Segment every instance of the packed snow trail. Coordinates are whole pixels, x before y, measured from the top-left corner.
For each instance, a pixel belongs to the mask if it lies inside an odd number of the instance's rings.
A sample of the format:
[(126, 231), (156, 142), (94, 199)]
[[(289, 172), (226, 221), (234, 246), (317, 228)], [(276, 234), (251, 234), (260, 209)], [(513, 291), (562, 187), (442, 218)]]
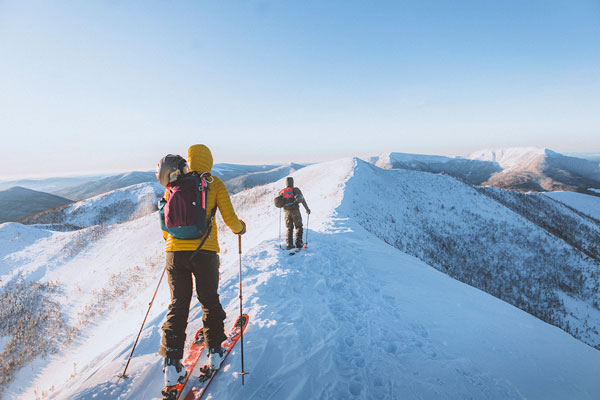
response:
[[(564, 333), (486, 294), (447, 277), (419, 261), (375, 240), (370, 239), (357, 227), (355, 232), (313, 233), (313, 248), (292, 258), (274, 248), (253, 253), (249, 265), (255, 265), (257, 284), (263, 274), (275, 265), (271, 279), (262, 283), (263, 289), (250, 295), (256, 305), (269, 304), (251, 318), (264, 324), (248, 332), (247, 369), (252, 372), (246, 390), (256, 399), (299, 398), (341, 399), (348, 398), (429, 398), (434, 399), (475, 398), (593, 398), (600, 393), (600, 385), (595, 384), (595, 391), (585, 393), (593, 380), (592, 371), (600, 358), (597, 353)], [(569, 343), (566, 348), (556, 349), (554, 343), (561, 335)], [(276, 263), (259, 267), (261, 261), (273, 257), (276, 252)], [(223, 389), (224, 398), (236, 398), (237, 392)], [(251, 380), (263, 381), (254, 392)], [(254, 338), (270, 338), (257, 346)], [(572, 375), (573, 367), (584, 375)]]

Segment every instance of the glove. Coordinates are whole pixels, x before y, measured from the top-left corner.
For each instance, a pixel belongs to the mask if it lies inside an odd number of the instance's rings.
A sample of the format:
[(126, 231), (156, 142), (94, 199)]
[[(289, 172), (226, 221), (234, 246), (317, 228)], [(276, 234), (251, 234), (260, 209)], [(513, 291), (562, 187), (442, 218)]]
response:
[(246, 225), (244, 221), (240, 219), (240, 223), (241, 223), (243, 228), (242, 229), (241, 231), (237, 233), (237, 235), (241, 235), (245, 234), (247, 229), (246, 230)]
[(307, 208), (306, 211), (308, 215), (311, 213), (311, 210)]

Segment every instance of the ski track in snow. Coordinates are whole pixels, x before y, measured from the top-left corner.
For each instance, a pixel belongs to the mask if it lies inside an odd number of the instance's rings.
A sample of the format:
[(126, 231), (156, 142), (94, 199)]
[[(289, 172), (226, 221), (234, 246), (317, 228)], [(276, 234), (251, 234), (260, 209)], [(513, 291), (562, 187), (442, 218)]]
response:
[[(376, 238), (344, 214), (347, 206), (340, 206), (348, 181), (355, 175), (356, 161), (344, 160), (304, 168), (293, 175), (312, 209), (308, 248), (293, 256), (279, 249), (280, 242), (275, 238), (279, 215), (270, 202), (283, 182), (240, 193), (234, 200), (239, 215), (248, 222), (249, 232), (244, 237), (243, 271), (244, 311), (250, 315), (250, 323), (244, 337), (246, 384), (241, 386), (239, 344), (234, 349), (210, 387), (207, 399), (530, 399), (600, 399), (600, 385), (596, 377), (600, 353), (563, 332), (487, 294), (455, 280)], [(118, 306), (92, 323), (78, 341), (51, 360), (35, 362), (19, 374), (18, 384), (26, 383), (22, 389), (13, 384), (5, 394), (10, 398), (31, 399), (35, 390), (46, 390), (56, 385), (46, 398), (86, 400), (138, 400), (159, 399), (162, 386), (162, 360), (156, 353), (169, 299), (168, 286), (163, 282), (128, 370), (129, 378), (120, 380), (116, 376), (122, 371), (160, 274), (160, 268), (144, 271), (146, 285), (129, 293), (127, 307)], [(103, 239), (64, 265), (73, 275), (79, 266), (98, 270), (104, 266), (112, 273), (119, 271), (119, 263), (125, 258), (127, 267), (143, 263), (144, 258), (161, 250), (162, 243), (155, 214), (110, 229)], [(219, 232), (222, 249), (220, 295), (227, 314), (226, 331), (239, 315), (237, 237)], [(188, 342), (201, 324), (202, 310), (193, 298), (188, 327)], [(15, 237), (18, 224), (1, 225), (0, 235)], [(73, 291), (79, 277), (64, 283)], [(101, 279), (87, 278), (90, 285)], [(262, 193), (258, 200), (251, 196)]]

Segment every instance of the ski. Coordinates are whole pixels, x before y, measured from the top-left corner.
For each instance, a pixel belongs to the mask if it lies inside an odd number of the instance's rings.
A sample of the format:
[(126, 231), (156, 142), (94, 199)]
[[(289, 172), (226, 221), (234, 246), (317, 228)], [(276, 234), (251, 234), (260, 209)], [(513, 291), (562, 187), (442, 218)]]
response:
[(198, 330), (190, 347), (190, 351), (185, 359), (182, 363), (186, 371), (186, 376), (183, 382), (173, 386), (167, 386), (162, 390), (163, 400), (179, 400), (185, 386), (188, 381), (204, 350), (205, 346), (203, 330), (202, 328)]
[(292, 250), (289, 252), (289, 255), (294, 255), (298, 253), (299, 251), (300, 253), (301, 248), (297, 248)]
[(197, 400), (201, 399), (216, 374), (222, 367), (225, 360), (245, 330), (248, 324), (249, 316), (246, 314), (242, 314), (236, 321), (227, 339), (222, 344), (224, 351), (224, 356), (219, 369), (213, 370), (207, 365), (200, 368), (201, 375), (186, 396), (184, 400)]

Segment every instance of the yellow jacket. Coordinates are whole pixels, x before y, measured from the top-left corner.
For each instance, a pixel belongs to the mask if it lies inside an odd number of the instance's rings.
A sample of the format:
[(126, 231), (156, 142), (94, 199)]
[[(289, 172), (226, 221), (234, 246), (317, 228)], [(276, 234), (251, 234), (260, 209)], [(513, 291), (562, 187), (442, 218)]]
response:
[[(228, 227), (235, 233), (241, 232), (243, 227), (233, 208), (228, 191), (224, 183), (217, 177), (209, 178), (207, 198), (207, 222), (210, 217), (211, 212), (216, 206)], [(211, 171), (213, 164), (213, 159), (210, 151), (206, 145), (193, 145), (188, 150), (188, 164), (190, 171), (194, 171), (200, 173)], [(195, 251), (203, 239), (184, 240), (175, 238), (164, 230), (163, 235), (166, 241), (165, 252), (178, 251)], [(211, 232), (202, 247), (203, 250), (219, 252), (218, 235), (216, 222), (216, 218), (213, 218)], [(168, 188), (165, 194), (165, 200), (168, 195)]]

